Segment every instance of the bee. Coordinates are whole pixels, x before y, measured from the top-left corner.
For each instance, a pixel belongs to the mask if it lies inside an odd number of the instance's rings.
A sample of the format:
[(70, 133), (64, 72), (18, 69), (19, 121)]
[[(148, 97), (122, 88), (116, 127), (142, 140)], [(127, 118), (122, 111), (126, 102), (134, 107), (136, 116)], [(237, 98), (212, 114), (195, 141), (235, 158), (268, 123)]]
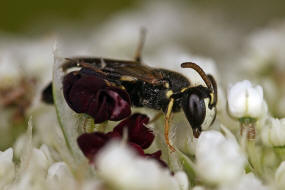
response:
[(82, 57), (66, 58), (66, 61), (62, 65), (63, 71), (76, 67), (81, 68), (81, 72), (88, 74), (95, 75), (111, 83), (116, 86), (119, 86), (126, 90), (130, 97), (132, 106), (137, 107), (145, 107), (162, 111), (165, 116), (164, 134), (166, 142), (170, 149), (174, 151), (175, 150), (169, 141), (170, 120), (172, 113), (182, 110), (184, 111), (185, 115), (191, 126), (195, 137), (198, 137), (202, 130), (203, 129), (211, 125), (215, 118), (216, 113), (217, 93), (217, 86), (213, 76), (205, 73), (197, 64), (190, 62), (181, 63), (181, 68), (190, 68), (195, 70), (201, 77), (205, 84), (195, 85), (187, 78), (178, 72), (168, 70), (161, 68), (154, 68), (146, 65), (142, 62), (141, 55), (145, 37), (145, 32), (142, 32), (134, 60), (121, 60), (96, 57)]

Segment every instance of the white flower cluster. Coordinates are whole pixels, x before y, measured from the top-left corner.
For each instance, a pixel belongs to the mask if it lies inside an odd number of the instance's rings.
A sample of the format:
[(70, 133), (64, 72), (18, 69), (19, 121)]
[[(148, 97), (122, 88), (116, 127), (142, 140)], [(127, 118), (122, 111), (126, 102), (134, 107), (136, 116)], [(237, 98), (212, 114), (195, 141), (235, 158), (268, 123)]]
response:
[(119, 189), (132, 190), (187, 190), (189, 187), (187, 176), (184, 172), (177, 172), (173, 177), (167, 168), (161, 168), (158, 163), (152, 160), (148, 160), (139, 157), (125, 145), (117, 142), (112, 142), (101, 152), (96, 161), (97, 164), (98, 174), (107, 183), (114, 186)]

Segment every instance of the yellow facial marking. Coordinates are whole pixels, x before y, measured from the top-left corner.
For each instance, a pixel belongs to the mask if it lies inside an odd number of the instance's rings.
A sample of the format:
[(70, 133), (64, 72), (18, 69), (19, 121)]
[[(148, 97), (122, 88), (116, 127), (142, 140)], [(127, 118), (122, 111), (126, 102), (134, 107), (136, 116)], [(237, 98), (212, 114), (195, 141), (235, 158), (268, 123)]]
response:
[(210, 93), (210, 104), (212, 105), (214, 102), (214, 93)]
[(168, 82), (164, 83), (165, 88), (169, 88), (170, 87)]
[(173, 91), (172, 90), (168, 90), (166, 94), (166, 95), (168, 98), (172, 96), (171, 95), (173, 94)]

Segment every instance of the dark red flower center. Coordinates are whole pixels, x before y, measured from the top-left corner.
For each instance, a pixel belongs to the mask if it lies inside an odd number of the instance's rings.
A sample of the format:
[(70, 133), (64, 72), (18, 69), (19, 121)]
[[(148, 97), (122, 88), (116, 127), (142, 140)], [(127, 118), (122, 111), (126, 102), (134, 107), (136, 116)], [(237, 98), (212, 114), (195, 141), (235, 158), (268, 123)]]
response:
[(157, 160), (160, 165), (164, 167), (167, 166), (160, 158), (161, 154), (161, 150), (151, 154), (145, 154), (144, 149), (148, 148), (152, 143), (154, 139), (154, 135), (153, 135), (152, 131), (145, 126), (148, 123), (149, 119), (146, 115), (140, 114), (133, 114), (132, 116), (119, 123), (111, 132), (105, 134), (98, 132), (90, 133), (86, 133), (80, 136), (77, 140), (80, 148), (84, 154), (89, 160), (89, 161), (93, 163), (99, 150), (107, 144), (111, 140), (117, 138), (122, 138), (125, 130), (127, 131), (128, 137), (127, 143), (131, 147), (136, 151), (138, 155), (142, 156), (149, 159), (153, 159)]

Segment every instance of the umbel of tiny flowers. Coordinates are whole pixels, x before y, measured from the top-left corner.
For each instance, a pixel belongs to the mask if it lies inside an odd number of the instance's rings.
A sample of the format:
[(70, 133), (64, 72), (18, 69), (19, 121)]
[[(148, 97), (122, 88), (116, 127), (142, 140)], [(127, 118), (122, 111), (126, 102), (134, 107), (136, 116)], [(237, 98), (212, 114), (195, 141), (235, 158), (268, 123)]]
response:
[(266, 112), (266, 105), (263, 99), (263, 91), (262, 87), (258, 85), (254, 87), (249, 80), (243, 80), (245, 81), (238, 82), (229, 88), (227, 100), (228, 100), (228, 108), (230, 115), (239, 120), (241, 124), (241, 132), (244, 132), (244, 129), (248, 130), (247, 135), (248, 139), (255, 139), (255, 128), (254, 126), (256, 121), (262, 117)]

